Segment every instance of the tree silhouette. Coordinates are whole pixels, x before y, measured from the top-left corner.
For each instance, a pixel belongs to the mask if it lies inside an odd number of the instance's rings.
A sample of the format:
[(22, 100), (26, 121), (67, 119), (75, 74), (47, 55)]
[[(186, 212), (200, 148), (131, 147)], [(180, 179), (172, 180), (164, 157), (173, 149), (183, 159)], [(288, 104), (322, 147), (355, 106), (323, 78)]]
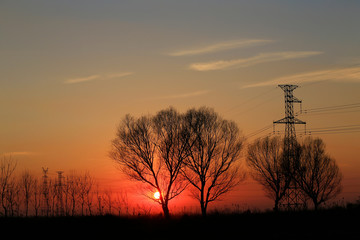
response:
[(275, 201), (274, 210), (278, 210), (280, 202), (292, 182), (295, 183), (304, 195), (312, 200), (315, 210), (322, 203), (336, 196), (340, 193), (342, 176), (335, 160), (328, 156), (325, 152), (325, 145), (321, 139), (306, 138), (302, 144), (296, 144), (294, 150), (295, 162), (290, 164), (283, 151), (283, 141), (279, 138), (274, 138), (266, 137), (266, 138), (255, 140), (248, 148), (247, 163), (251, 170), (253, 178), (263, 186), (268, 196)]
[(21, 177), (21, 181), (20, 183), (21, 191), (22, 191), (24, 196), (25, 212), (25, 216), (28, 216), (29, 210), (29, 206), (31, 199), (34, 194), (33, 193), (35, 189), (35, 177), (27, 170), (26, 170), (22, 173)]
[(154, 191), (158, 191), (160, 195), (159, 199), (152, 199), (160, 203), (165, 217), (169, 218), (169, 210), (168, 205), (169, 201), (180, 194), (185, 188), (187, 184), (179, 174), (187, 153), (187, 136), (182, 123), (183, 117), (176, 112), (172, 107), (168, 109), (161, 111), (154, 117), (148, 116), (143, 116), (136, 119), (128, 114), (124, 119), (118, 129), (116, 137), (113, 141), (113, 149), (109, 155), (120, 165), (120, 167), (131, 179), (145, 183)]
[(254, 142), (248, 146), (247, 157), (247, 163), (251, 170), (251, 174), (256, 181), (262, 185), (268, 197), (274, 200), (274, 209), (276, 212), (279, 208), (279, 203), (285, 194), (287, 189), (288, 189), (292, 179), (291, 175), (286, 172), (284, 161), (283, 146), (283, 141), (278, 137), (267, 137), (255, 140)]
[(211, 109), (203, 107), (197, 110), (193, 109), (189, 110), (185, 115), (185, 122), (189, 137), (188, 144), (188, 156), (185, 162), (185, 168), (182, 173), (193, 187), (192, 191), (193, 197), (199, 201), (201, 208), (202, 215), (206, 217), (207, 208), (209, 203), (218, 199), (219, 197), (233, 189), (240, 181), (244, 179), (244, 174), (239, 173), (239, 166), (240, 154), (243, 144), (243, 139), (237, 126), (234, 122), (221, 119), (218, 114)]
[(315, 210), (318, 209), (318, 206), (326, 201), (335, 197), (340, 193), (342, 188), (341, 185), (342, 175), (334, 159), (333, 159), (325, 153), (325, 143), (319, 138), (314, 139), (309, 137), (305, 139), (302, 145), (302, 151), (296, 181), (302, 190), (313, 202)]
[(16, 166), (16, 162), (11, 157), (6, 157), (4, 156), (0, 161), (0, 202), (5, 216), (8, 216), (13, 209), (14, 201), (14, 191), (16, 191), (14, 178), (13, 174), (15, 170)]

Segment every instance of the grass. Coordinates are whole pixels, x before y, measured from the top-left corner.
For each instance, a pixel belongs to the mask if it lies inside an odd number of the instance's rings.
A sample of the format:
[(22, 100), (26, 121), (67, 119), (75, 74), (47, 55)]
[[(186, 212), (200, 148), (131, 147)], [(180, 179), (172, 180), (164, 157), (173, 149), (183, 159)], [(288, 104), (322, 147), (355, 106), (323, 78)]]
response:
[[(359, 239), (360, 233), (359, 223), (360, 215), (360, 207), (350, 208), (335, 208), (316, 211), (282, 212), (247, 212), (235, 214), (212, 214), (204, 218), (197, 215), (185, 215), (173, 216), (169, 221), (159, 216), (129, 217), (103, 216), (79, 217), (45, 217), (13, 218), (0, 218), (0, 228), (5, 232), (10, 231), (11, 236), (25, 233), (29, 236), (38, 236), (42, 233), (52, 234), (48, 237), (78, 237), (85, 238), (99, 236), (103, 239), (112, 238), (126, 239), (133, 238), (137, 239), (150, 238), (171, 239), (196, 238), (203, 239), (208, 237), (226, 239), (226, 238), (239, 239)], [(18, 229), (19, 231), (9, 230)]]

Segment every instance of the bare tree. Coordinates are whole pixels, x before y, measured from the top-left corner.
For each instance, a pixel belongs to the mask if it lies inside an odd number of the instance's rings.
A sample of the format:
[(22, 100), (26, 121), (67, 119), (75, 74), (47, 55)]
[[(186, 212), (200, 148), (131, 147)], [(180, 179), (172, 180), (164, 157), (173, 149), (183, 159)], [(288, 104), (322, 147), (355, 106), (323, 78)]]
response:
[(67, 178), (67, 182), (66, 183), (68, 186), (67, 191), (68, 189), (69, 200), (70, 202), (71, 216), (75, 216), (76, 214), (79, 201), (80, 189), (80, 185), (81, 179), (73, 170)]
[(9, 182), (9, 183), (6, 194), (6, 200), (8, 204), (9, 211), (9, 215), (13, 217), (19, 215), (20, 211), (20, 206), (21, 202), (20, 195), (20, 185), (18, 180), (14, 177), (12, 177)]
[(24, 197), (25, 211), (25, 216), (28, 216), (29, 208), (29, 204), (34, 194), (33, 195), (35, 188), (35, 178), (33, 175), (32, 176), (28, 170), (26, 170), (22, 173), (20, 181), (21, 180), (20, 186)]
[(211, 109), (203, 107), (197, 110), (193, 109), (189, 110), (185, 115), (185, 123), (189, 138), (188, 143), (188, 156), (185, 162), (185, 167), (183, 174), (193, 187), (192, 191), (193, 197), (199, 201), (201, 209), (202, 215), (206, 216), (208, 204), (218, 199), (219, 197), (233, 189), (240, 181), (244, 179), (244, 174), (239, 172), (239, 163), (241, 150), (243, 146), (243, 139), (237, 126), (234, 122), (223, 120)]
[(337, 196), (341, 192), (342, 186), (341, 188), (342, 175), (334, 159), (333, 159), (325, 153), (325, 145), (323, 141), (318, 138), (315, 139), (308, 137), (302, 145), (302, 153), (296, 179), (295, 179), (304, 193), (312, 200), (315, 210), (317, 210), (320, 204), (324, 203), (324, 202)]
[(154, 129), (157, 139), (157, 155), (160, 159), (160, 163), (165, 165), (165, 171), (159, 175), (159, 185), (162, 187), (158, 190), (160, 194), (158, 201), (162, 206), (168, 213), (168, 202), (183, 192), (188, 183), (184, 177), (179, 174), (184, 165), (184, 161), (187, 156), (188, 139), (189, 137), (184, 125), (184, 119), (174, 108), (169, 108), (169, 109), (161, 111), (153, 118)]
[(129, 213), (129, 202), (128, 197), (126, 192), (120, 191), (115, 194), (114, 204), (115, 202), (115, 209), (117, 210), (118, 216), (124, 215), (128, 215)]
[(38, 216), (39, 214), (39, 210), (41, 206), (41, 187), (37, 178), (34, 179), (33, 192), (33, 207), (35, 212), (35, 216)]
[(169, 218), (169, 210), (168, 205), (169, 201), (180, 194), (185, 188), (186, 184), (181, 178), (179, 174), (186, 156), (186, 150), (187, 142), (183, 139), (185, 136), (182, 121), (182, 117), (172, 108), (166, 110), (160, 111), (155, 117), (143, 116), (137, 119), (127, 115), (122, 122), (118, 129), (116, 137), (113, 141), (113, 149), (110, 155), (125, 173), (133, 180), (142, 182), (149, 186), (151, 191), (158, 191), (160, 194), (159, 199), (151, 198), (160, 204), (162, 208), (165, 218)]
[(95, 192), (96, 196), (97, 214), (99, 215), (103, 215), (104, 205), (103, 200), (103, 196), (102, 196), (99, 184), (96, 184), (96, 190)]
[(91, 212), (92, 198), (91, 191), (93, 187), (94, 183), (94, 180), (92, 176), (87, 172), (82, 175), (78, 176), (79, 181), (78, 182), (78, 186), (79, 190), (78, 195), (80, 201), (81, 211), (81, 215), (84, 215), (84, 209), (87, 205), (87, 212), (88, 210), (91, 216)]
[(16, 166), (16, 162), (11, 157), (6, 157), (4, 156), (2, 160), (1, 158), (0, 165), (0, 197), (1, 205), (3, 209), (5, 217), (6, 216), (8, 216), (11, 203), (8, 201), (12, 198), (9, 198), (9, 193), (11, 196), (11, 189), (13, 186), (13, 174), (15, 170)]
[(103, 192), (103, 198), (102, 196), (105, 205), (107, 206), (107, 210), (106, 214), (107, 214), (111, 215), (113, 210), (113, 195), (114, 195), (112, 190), (113, 189), (109, 188), (104, 191)]
[(279, 203), (285, 194), (292, 180), (292, 176), (285, 171), (284, 164), (283, 145), (283, 141), (278, 137), (267, 137), (255, 140), (254, 142), (248, 146), (247, 157), (247, 164), (251, 170), (252, 177), (259, 183), (263, 186), (267, 196), (274, 201), (274, 209), (276, 212), (279, 208)]
[(92, 215), (92, 208), (94, 195), (93, 192), (94, 186), (96, 182), (95, 180), (89, 173), (85, 173), (85, 175), (83, 176), (85, 184), (84, 188), (83, 189), (83, 194), (85, 198), (85, 203), (86, 203), (89, 214), (90, 215)]

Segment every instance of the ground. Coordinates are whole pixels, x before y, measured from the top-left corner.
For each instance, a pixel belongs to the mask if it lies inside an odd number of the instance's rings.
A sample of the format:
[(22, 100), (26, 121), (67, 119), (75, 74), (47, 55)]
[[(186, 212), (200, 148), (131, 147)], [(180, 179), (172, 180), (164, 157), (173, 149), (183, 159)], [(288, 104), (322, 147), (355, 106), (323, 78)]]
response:
[(13, 236), (22, 235), (42, 237), (95, 237), (100, 235), (102, 239), (113, 238), (132, 238), (139, 239), (150, 238), (169, 239), (173, 238), (180, 239), (186, 238), (201, 239), (208, 237), (226, 239), (340, 239), (359, 239), (360, 233), (359, 223), (360, 208), (338, 208), (316, 211), (288, 212), (262, 212), (258, 213), (246, 212), (239, 214), (212, 214), (205, 218), (198, 216), (191, 215), (173, 216), (169, 221), (159, 216), (117, 217), (113, 216), (75, 217), (0, 218), (0, 227), (4, 233), (8, 232)]

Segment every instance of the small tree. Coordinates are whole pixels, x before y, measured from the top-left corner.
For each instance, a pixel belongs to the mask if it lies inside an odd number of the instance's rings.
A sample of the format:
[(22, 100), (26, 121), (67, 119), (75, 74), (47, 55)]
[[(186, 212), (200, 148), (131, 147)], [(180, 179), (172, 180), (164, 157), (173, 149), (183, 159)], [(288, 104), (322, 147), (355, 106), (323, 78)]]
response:
[(4, 156), (0, 161), (0, 202), (3, 210), (4, 215), (7, 216), (9, 215), (9, 211), (12, 210), (13, 200), (13, 190), (12, 188), (14, 184), (13, 174), (15, 170), (16, 166), (16, 162), (11, 157), (6, 157)]
[(25, 211), (25, 216), (28, 216), (29, 209), (29, 205), (32, 198), (33, 194), (35, 190), (35, 184), (36, 180), (34, 176), (30, 174), (31, 173), (27, 170), (26, 170), (22, 173), (20, 181), (21, 180), (20, 186), (24, 197)]
[(341, 185), (342, 175), (334, 159), (333, 159), (325, 153), (325, 143), (319, 138), (314, 139), (309, 137), (304, 142), (302, 145), (302, 153), (296, 180), (301, 189), (313, 202), (316, 211), (320, 205), (326, 201), (335, 197), (340, 193), (342, 188)]
[(237, 126), (234, 122), (221, 119), (218, 114), (211, 109), (203, 107), (197, 110), (193, 109), (189, 110), (185, 115), (185, 122), (189, 137), (187, 150), (188, 154), (185, 164), (185, 168), (182, 173), (193, 187), (192, 192), (194, 197), (199, 201), (201, 209), (202, 215), (206, 216), (208, 204), (216, 200), (224, 194), (232, 190), (240, 181), (244, 179), (244, 174), (239, 173), (239, 165), (240, 155), (243, 144), (243, 139)]
[(159, 198), (153, 200), (158, 202), (161, 206), (165, 217), (169, 218), (169, 210), (168, 205), (169, 201), (180, 194), (186, 188), (186, 183), (179, 174), (183, 166), (183, 163), (187, 153), (186, 149), (187, 145), (186, 134), (182, 125), (183, 117), (172, 108), (159, 112), (155, 117), (143, 116), (137, 119), (128, 115), (124, 119), (119, 127), (115, 138), (112, 143), (113, 148), (110, 155), (115, 162), (119, 164), (123, 172), (133, 180), (144, 183), (151, 188), (150, 190), (159, 192)]
[(276, 212), (279, 208), (279, 203), (285, 194), (291, 182), (291, 176), (285, 170), (284, 165), (283, 142), (280, 138), (276, 137), (270, 138), (269, 136), (264, 138), (255, 140), (254, 142), (248, 146), (247, 159), (247, 164), (251, 170), (252, 175), (255, 180), (262, 185), (267, 195), (270, 199), (274, 200), (274, 209)]
[(91, 216), (92, 195), (91, 194), (91, 193), (93, 186), (95, 182), (94, 178), (87, 172), (82, 175), (79, 175), (79, 194), (78, 192), (81, 208), (81, 213), (82, 217), (85, 213), (84, 212), (86, 206), (87, 208), (87, 210)]
[(41, 206), (41, 187), (37, 178), (35, 178), (33, 184), (33, 207), (35, 212), (35, 216), (38, 216), (39, 214), (39, 210)]

